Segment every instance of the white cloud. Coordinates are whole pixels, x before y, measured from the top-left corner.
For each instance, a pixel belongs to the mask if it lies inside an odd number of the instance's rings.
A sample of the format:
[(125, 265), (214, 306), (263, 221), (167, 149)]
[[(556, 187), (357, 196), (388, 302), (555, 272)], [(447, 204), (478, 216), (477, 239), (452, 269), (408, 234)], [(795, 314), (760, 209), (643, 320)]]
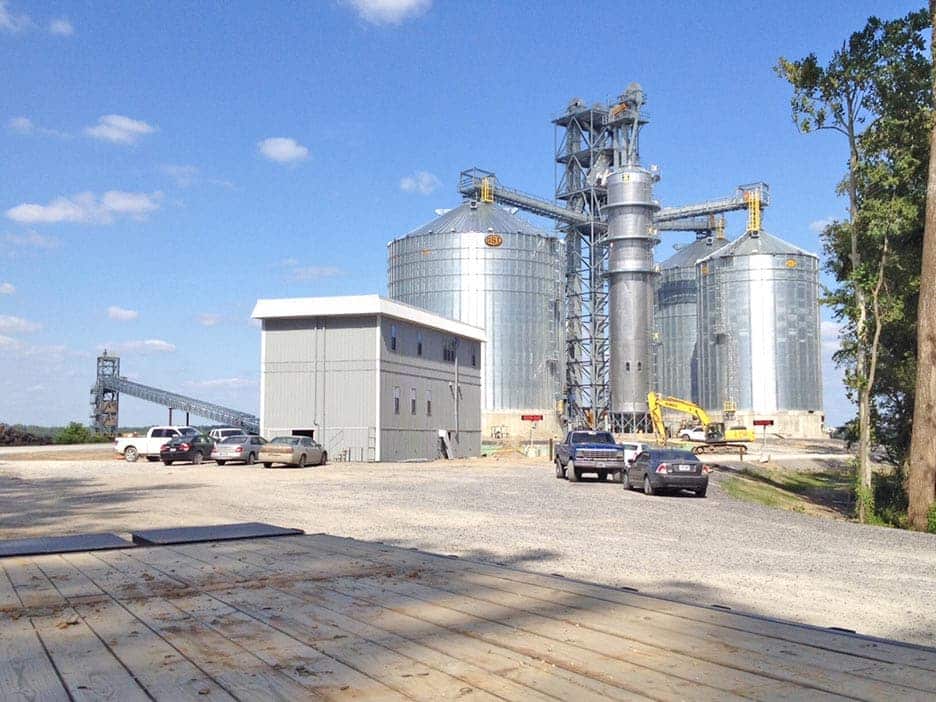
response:
[(810, 230), (817, 234), (821, 234), (830, 225), (834, 223), (836, 219), (832, 217), (827, 217), (825, 218), (819, 219), (812, 222), (808, 225)]
[(340, 268), (332, 266), (298, 266), (291, 269), (290, 274), (293, 280), (298, 281), (310, 281), (341, 276), (345, 273)]
[(195, 381), (186, 381), (186, 386), (193, 388), (199, 388), (203, 389), (210, 388), (232, 388), (253, 387), (258, 385), (257, 380), (248, 378), (238, 377), (232, 377), (230, 378), (224, 378)]
[(111, 114), (99, 117), (98, 124), (85, 128), (84, 132), (94, 138), (121, 144), (133, 144), (142, 136), (155, 132), (156, 128), (143, 121), (136, 120), (122, 115)]
[(109, 306), (107, 310), (107, 314), (110, 319), (120, 321), (130, 321), (138, 319), (139, 315), (139, 311), (122, 308), (118, 306)]
[(33, 248), (48, 250), (57, 248), (61, 245), (61, 241), (55, 237), (40, 234), (34, 231), (30, 231), (24, 234), (7, 233), (4, 237), (4, 241), (11, 245), (16, 247)]
[(8, 120), (7, 125), (8, 129), (22, 134), (26, 134), (30, 133), (34, 130), (34, 126), (32, 122), (29, 118), (20, 116), (22, 117), (15, 117)]
[(8, 130), (21, 135), (32, 135), (51, 136), (65, 139), (70, 138), (69, 134), (53, 129), (46, 128), (38, 125), (29, 118), (24, 116), (17, 116), (9, 119), (6, 124)]
[(433, 174), (426, 171), (417, 171), (412, 175), (404, 177), (400, 180), (400, 189), (406, 192), (416, 192), (423, 195), (427, 195), (433, 192), (441, 185), (441, 181)]
[(12, 33), (16, 33), (28, 28), (32, 25), (32, 21), (27, 14), (15, 14), (8, 9), (8, 4), (6, 0), (0, 0), (0, 31), (4, 31)]
[(202, 326), (209, 327), (217, 326), (222, 320), (222, 315), (211, 313), (203, 313), (198, 316), (198, 321)]
[(116, 216), (124, 215), (139, 220), (159, 208), (163, 194), (159, 191), (150, 194), (119, 191), (107, 191), (99, 199), (93, 193), (85, 192), (66, 197), (58, 197), (44, 205), (33, 203), (24, 203), (7, 210), (5, 215), (11, 220), (25, 224), (70, 222), (75, 223), (109, 224), (113, 222)]
[(51, 21), (48, 27), (49, 32), (55, 35), (66, 36), (71, 36), (74, 32), (74, 27), (67, 18), (59, 18)]
[(258, 151), (266, 158), (273, 161), (281, 163), (295, 163), (306, 159), (309, 155), (309, 149), (291, 138), (283, 137), (271, 137), (258, 142)]
[(11, 295), (15, 293), (16, 289), (14, 285), (8, 282), (3, 282), (0, 286), (0, 294), (7, 295)]
[(379, 25), (386, 24), (399, 24), (406, 19), (418, 16), (428, 11), (432, 4), (432, 0), (346, 0), (355, 9), (361, 18), (370, 23)]
[(839, 349), (840, 345), (840, 336), (843, 325), (839, 322), (828, 320), (822, 320), (820, 327), (821, 343), (823, 351), (833, 353)]
[(104, 349), (116, 353), (138, 353), (142, 354), (155, 353), (168, 353), (173, 352), (177, 349), (175, 345), (160, 339), (149, 339), (145, 340), (136, 340), (100, 345), (99, 349)]
[(30, 321), (20, 317), (5, 315), (0, 315), (0, 332), (7, 333), (32, 333), (40, 330), (43, 326), (39, 323)]
[(186, 165), (168, 164), (161, 167), (162, 172), (171, 177), (176, 183), (180, 187), (186, 188), (191, 186), (197, 178), (200, 170), (194, 165)]

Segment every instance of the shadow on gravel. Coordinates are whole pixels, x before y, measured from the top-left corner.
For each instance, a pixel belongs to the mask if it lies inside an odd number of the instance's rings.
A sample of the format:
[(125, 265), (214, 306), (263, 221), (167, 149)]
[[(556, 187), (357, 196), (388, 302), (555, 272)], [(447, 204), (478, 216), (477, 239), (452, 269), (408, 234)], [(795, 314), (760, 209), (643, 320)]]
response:
[(144, 488), (122, 489), (102, 491), (96, 481), (88, 479), (66, 478), (27, 480), (15, 477), (1, 477), (0, 482), (0, 530), (4, 538), (17, 538), (62, 535), (76, 533), (120, 529), (115, 523), (138, 513), (133, 504), (155, 492), (165, 494), (172, 491), (201, 489), (205, 485), (193, 484), (164, 483), (148, 485)]

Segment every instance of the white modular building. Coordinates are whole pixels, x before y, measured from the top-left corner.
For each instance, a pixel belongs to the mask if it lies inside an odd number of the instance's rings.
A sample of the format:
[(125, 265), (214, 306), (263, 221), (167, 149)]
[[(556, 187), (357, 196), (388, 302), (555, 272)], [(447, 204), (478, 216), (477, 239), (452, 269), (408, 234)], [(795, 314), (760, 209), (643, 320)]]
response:
[(273, 299), (258, 299), (252, 317), (261, 320), (260, 433), (267, 438), (286, 435), (312, 436), (327, 449), (330, 460), (389, 461), (479, 456), (481, 438), (481, 382), (484, 330), (376, 295)]

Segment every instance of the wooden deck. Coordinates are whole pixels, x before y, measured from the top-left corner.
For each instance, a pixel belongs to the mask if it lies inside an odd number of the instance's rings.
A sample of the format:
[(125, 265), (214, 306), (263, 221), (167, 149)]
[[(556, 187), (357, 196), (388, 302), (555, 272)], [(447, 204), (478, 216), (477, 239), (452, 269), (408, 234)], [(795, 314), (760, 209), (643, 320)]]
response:
[(936, 651), (683, 604), (560, 578), (324, 535), (322, 534), (2, 559), (0, 577), (0, 699), (62, 699), (169, 700), (192, 699), (294, 700), (311, 698), (373, 700), (537, 700), (804, 699), (933, 700), (936, 696)]

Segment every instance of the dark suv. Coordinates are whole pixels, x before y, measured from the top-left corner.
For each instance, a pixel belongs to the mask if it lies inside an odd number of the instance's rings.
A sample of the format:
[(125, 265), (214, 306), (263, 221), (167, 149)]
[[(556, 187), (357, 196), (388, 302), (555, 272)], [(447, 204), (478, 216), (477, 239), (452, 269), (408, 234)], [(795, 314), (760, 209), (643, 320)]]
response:
[(669, 490), (692, 490), (697, 497), (705, 497), (707, 489), (710, 470), (690, 451), (660, 448), (651, 448), (643, 451), (633, 460), (629, 462), (627, 470), (623, 474), (622, 482), (625, 489), (633, 489), (641, 486), (647, 495), (651, 495)]
[(206, 436), (199, 434), (174, 437), (167, 443), (160, 446), (160, 458), (165, 465), (170, 465), (175, 461), (189, 461), (194, 464), (199, 464), (210, 456), (215, 443)]

